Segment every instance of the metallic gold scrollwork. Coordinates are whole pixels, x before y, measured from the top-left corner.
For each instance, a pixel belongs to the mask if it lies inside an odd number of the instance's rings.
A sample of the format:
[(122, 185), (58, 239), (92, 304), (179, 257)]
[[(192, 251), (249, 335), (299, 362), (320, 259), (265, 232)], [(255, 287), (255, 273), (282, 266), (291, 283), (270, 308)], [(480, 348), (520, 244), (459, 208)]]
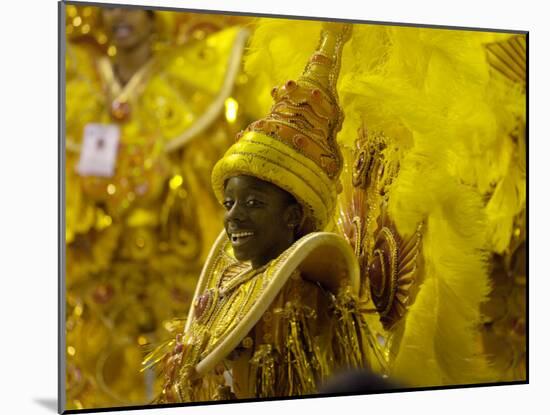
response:
[(403, 317), (414, 298), (414, 294), (419, 284), (417, 280), (422, 224), (419, 224), (415, 233), (407, 237), (400, 234), (387, 212), (388, 201), (390, 197), (391, 186), (399, 171), (399, 161), (392, 153), (392, 141), (381, 132), (371, 132), (363, 125), (358, 132), (351, 172), (353, 188), (351, 200), (352, 212), (348, 214), (347, 235), (358, 259), (363, 277), (362, 292), (366, 299), (369, 295), (375, 308), (369, 312), (377, 312), (384, 329), (389, 330)]

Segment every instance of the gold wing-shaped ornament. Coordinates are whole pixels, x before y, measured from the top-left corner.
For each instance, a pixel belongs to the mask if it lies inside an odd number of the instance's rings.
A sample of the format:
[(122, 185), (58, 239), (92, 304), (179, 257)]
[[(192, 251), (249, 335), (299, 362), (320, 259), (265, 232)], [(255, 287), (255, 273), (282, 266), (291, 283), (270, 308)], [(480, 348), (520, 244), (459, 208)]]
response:
[(402, 235), (392, 220), (387, 209), (392, 183), (399, 171), (399, 151), (383, 133), (371, 133), (363, 126), (358, 132), (355, 149), (343, 148), (345, 164), (342, 180), (348, 180), (343, 185), (343, 191), (340, 196), (337, 223), (338, 229), (353, 247), (360, 264), (361, 280), (360, 287), (361, 309), (367, 328), (367, 334), (378, 358), (379, 370), (387, 373), (390, 365), (390, 356), (394, 355), (392, 349), (396, 347), (398, 342), (394, 341), (399, 325), (413, 301), (420, 282), (419, 268), (421, 264), (420, 250), (422, 227), (420, 222), (412, 235)]

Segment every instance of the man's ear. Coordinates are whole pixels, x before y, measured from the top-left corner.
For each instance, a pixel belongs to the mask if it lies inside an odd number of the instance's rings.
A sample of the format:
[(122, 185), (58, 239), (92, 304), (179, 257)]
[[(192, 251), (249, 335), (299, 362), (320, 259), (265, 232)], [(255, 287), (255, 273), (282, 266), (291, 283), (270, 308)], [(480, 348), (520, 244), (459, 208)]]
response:
[(303, 215), (303, 211), (301, 205), (297, 203), (294, 203), (287, 207), (286, 214), (286, 223), (290, 228), (296, 229), (300, 227), (302, 223)]

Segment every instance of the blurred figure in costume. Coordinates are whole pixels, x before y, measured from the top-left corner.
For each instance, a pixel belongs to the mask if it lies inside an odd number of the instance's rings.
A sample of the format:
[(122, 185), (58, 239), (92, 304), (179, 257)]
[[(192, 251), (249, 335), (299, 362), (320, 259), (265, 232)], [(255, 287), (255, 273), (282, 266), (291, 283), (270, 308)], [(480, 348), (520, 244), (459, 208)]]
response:
[[(441, 133), (441, 128), (458, 126), (458, 121), (444, 119), (450, 110), (439, 101), (429, 104), (434, 95), (449, 93), (439, 84), (416, 99), (426, 107), (403, 107), (403, 97), (415, 101), (414, 88), (401, 82), (401, 90), (392, 92), (398, 71), (422, 89), (433, 74), (424, 71), (414, 80), (415, 70), (437, 65), (437, 76), (445, 76), (455, 62), (443, 53), (430, 62), (431, 49), (422, 43), (429, 37), (425, 29), (355, 25), (351, 35), (351, 25), (267, 20), (256, 26), (245, 68), (250, 74), (281, 85), (270, 92), (274, 102), (268, 116), (249, 125), (213, 169), (212, 184), (218, 201), (226, 207), (225, 226), (205, 263), (185, 326), (174, 326), (174, 338), (159, 345), (144, 361), (145, 368), (161, 364), (164, 386), (157, 403), (315, 394), (334, 374), (347, 369), (366, 369), (390, 379), (383, 387), (459, 385), (491, 381), (495, 378), (480, 344), (481, 303), (487, 300), (489, 281), (483, 250), (487, 248), (484, 209), (480, 195), (454, 175), (447, 164), (455, 149)], [(390, 46), (410, 42), (422, 53), (410, 68)], [(306, 61), (321, 28), (321, 40), (300, 78), (282, 83), (279, 78)], [(440, 41), (461, 43), (461, 37), (448, 39), (438, 31), (430, 34)], [(291, 35), (299, 30), (303, 43), (295, 47)], [(367, 129), (366, 124), (382, 128), (387, 134)], [(449, 135), (462, 133), (451, 129)]]
[(67, 303), (67, 404), (69, 409), (146, 403), (154, 393), (153, 373), (139, 373), (143, 344), (162, 339), (166, 330), (162, 322), (187, 312), (199, 273), (208, 251), (219, 231), (223, 209), (217, 204), (206, 180), (215, 162), (229, 146), (246, 117), (239, 109), (239, 85), (246, 81), (241, 72), (241, 62), (248, 31), (227, 18), (126, 8), (67, 7), (67, 37), (74, 40), (67, 44), (66, 67), (66, 259)]

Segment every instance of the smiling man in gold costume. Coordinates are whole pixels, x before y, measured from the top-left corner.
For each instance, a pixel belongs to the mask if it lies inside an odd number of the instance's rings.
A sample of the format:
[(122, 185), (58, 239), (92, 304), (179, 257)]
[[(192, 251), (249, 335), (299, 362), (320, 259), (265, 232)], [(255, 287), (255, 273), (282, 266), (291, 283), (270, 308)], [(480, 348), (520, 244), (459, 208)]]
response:
[[(130, 339), (157, 344), (159, 336), (147, 335), (158, 316), (185, 316), (184, 305), (192, 304), (186, 321), (176, 319), (166, 326), (174, 334), (146, 357), (144, 374), (153, 378), (155, 365), (162, 367), (162, 376), (157, 376), (160, 403), (313, 394), (332, 375), (347, 368), (368, 368), (403, 386), (463, 385), (499, 379), (489, 366), (480, 340), (481, 306), (490, 292), (486, 261), (488, 217), (482, 202), (484, 193), (471, 186), (472, 161), (478, 148), (487, 148), (483, 159), (473, 164), (480, 179), (494, 167), (484, 160), (496, 152), (487, 143), (499, 144), (497, 131), (520, 113), (522, 102), (509, 89), (488, 84), (484, 46), (494, 35), (420, 28), (355, 25), (351, 39), (349, 25), (323, 24), (316, 53), (310, 55), (319, 37), (320, 22), (259, 19), (246, 59), (247, 75), (279, 86), (272, 90), (273, 105), (267, 116), (250, 124), (216, 164), (202, 156), (220, 129), (200, 130), (212, 107), (205, 105), (190, 117), (188, 132), (203, 131), (209, 139), (189, 141), (189, 132), (178, 136), (184, 117), (169, 117), (177, 108), (150, 92), (158, 88), (166, 98), (180, 89), (165, 88), (168, 79), (187, 88), (208, 79), (198, 90), (210, 97), (227, 73), (210, 66), (202, 72), (192, 65), (194, 77), (186, 77), (185, 67), (168, 58), (164, 71), (152, 72), (140, 94), (149, 119), (136, 117), (137, 108), (119, 87), (120, 96), (103, 106), (104, 119), (118, 121), (130, 143), (137, 119), (148, 125), (160, 121), (153, 131), (179, 131), (140, 145), (151, 150), (139, 169), (141, 155), (122, 142), (114, 175), (97, 179), (67, 172), (67, 180), (79, 180), (82, 191), (67, 196), (68, 272), (72, 272), (74, 287), (86, 287), (87, 307), (117, 323), (117, 333), (131, 333)], [(135, 370), (135, 359), (109, 366), (109, 354), (95, 362), (92, 351), (114, 349), (113, 344), (105, 348), (105, 336), (79, 325), (83, 309), (77, 301), (70, 317), (74, 339), (85, 337), (91, 345), (81, 344), (70, 351), (97, 373), (97, 379), (120, 379), (119, 391), (132, 376), (112, 369)], [(214, 224), (197, 251), (193, 230), (216, 217), (204, 208), (196, 217), (192, 194), (204, 194), (210, 173), (214, 197), (225, 210), (224, 230), (213, 243)], [(192, 43), (178, 52), (189, 66), (194, 60), (224, 55), (238, 35), (227, 30), (211, 36), (218, 41)], [(183, 301), (178, 309), (165, 299), (194, 286), (193, 276), (206, 254), (210, 250), (191, 301)], [(117, 308), (112, 296), (136, 285), (139, 296)], [(127, 258), (140, 258), (151, 278), (136, 281), (137, 269)], [(93, 284), (81, 284), (80, 273), (87, 265), (96, 277)], [(109, 253), (99, 261), (74, 261), (100, 251)], [(94, 122), (93, 111), (81, 110), (79, 119)], [(79, 165), (83, 156), (69, 155), (68, 167)], [(147, 187), (141, 187), (149, 169), (156, 169)], [(113, 59), (109, 73), (124, 78)], [(90, 241), (103, 243), (111, 249), (93, 250)], [(81, 80), (68, 66), (68, 77), (78, 85)], [(205, 102), (192, 96), (185, 109)], [(158, 179), (163, 191), (148, 193)], [(139, 289), (143, 280), (152, 281), (150, 290)], [(116, 30), (124, 37), (129, 30), (124, 24)], [(94, 194), (94, 215), (86, 207)], [(300, 72), (308, 61), (299, 79), (283, 82)], [(294, 36), (299, 31), (303, 41), (297, 46)], [(524, 179), (517, 175), (517, 188), (524, 186)], [(504, 112), (501, 101), (514, 105)]]
[[(195, 300), (184, 331), (152, 353), (145, 363), (152, 364), (162, 360), (164, 365), (165, 383), (159, 402), (302, 395), (315, 393), (320, 383), (336, 371), (346, 368), (368, 366), (368, 349), (357, 310), (358, 268), (353, 251), (344, 239), (333, 233), (318, 232), (325, 228), (334, 212), (342, 157), (335, 140), (343, 120), (335, 87), (342, 49), (350, 35), (351, 25), (327, 25), (322, 31), (320, 44), (300, 78), (271, 91), (275, 101), (270, 115), (250, 125), (215, 166), (212, 175), (213, 188), (218, 199), (226, 208), (225, 227), (211, 251), (195, 293)], [(223, 376), (231, 375), (228, 383)]]

